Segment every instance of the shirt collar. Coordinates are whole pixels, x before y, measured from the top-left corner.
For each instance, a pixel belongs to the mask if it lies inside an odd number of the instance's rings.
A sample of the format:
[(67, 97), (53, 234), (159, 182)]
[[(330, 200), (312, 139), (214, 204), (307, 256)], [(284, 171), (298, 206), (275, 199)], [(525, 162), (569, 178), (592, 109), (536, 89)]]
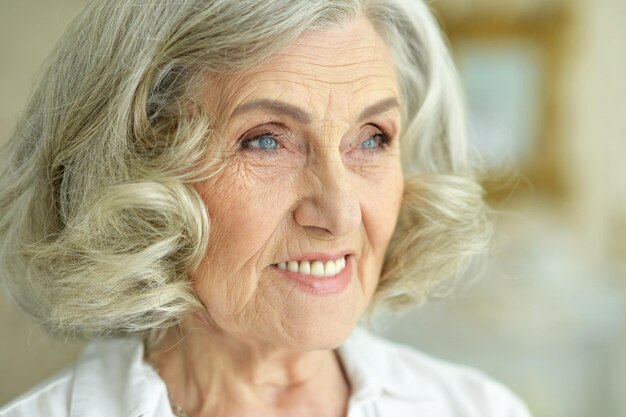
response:
[(337, 350), (340, 358), (352, 387), (352, 401), (363, 401), (372, 400), (381, 395), (387, 395), (402, 400), (431, 402), (435, 396), (433, 391), (432, 382), (421, 376), (411, 372), (406, 372), (402, 359), (398, 357), (398, 346), (370, 334), (362, 328), (356, 327), (352, 334)]
[[(151, 416), (162, 409), (169, 409), (167, 389), (152, 367), (143, 361), (144, 347), (141, 339), (136, 337), (92, 341), (87, 345), (76, 366), (70, 410), (70, 417), (108, 417), (114, 415), (128, 417)], [(352, 334), (337, 350), (339, 358), (350, 382), (352, 391), (351, 404), (374, 401), (382, 396), (415, 402), (430, 402), (433, 398), (432, 385), (426, 378), (403, 369), (403, 361), (398, 359), (398, 347), (385, 340), (380, 339), (357, 327)]]
[(167, 398), (166, 389), (163, 384), (157, 384), (155, 378), (149, 378), (152, 368), (143, 361), (144, 348), (141, 339), (132, 337), (92, 341), (87, 345), (76, 366), (70, 410), (70, 417), (107, 417), (112, 416), (137, 417), (143, 415), (153, 415), (158, 402), (154, 398)]

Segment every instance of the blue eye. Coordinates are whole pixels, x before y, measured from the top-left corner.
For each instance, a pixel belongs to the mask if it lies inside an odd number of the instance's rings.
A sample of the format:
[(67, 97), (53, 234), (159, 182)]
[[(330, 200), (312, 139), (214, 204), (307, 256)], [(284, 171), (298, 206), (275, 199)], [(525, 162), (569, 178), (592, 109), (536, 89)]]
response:
[(381, 133), (379, 133), (369, 137), (366, 141), (362, 142), (360, 147), (366, 149), (374, 149), (385, 146), (388, 141), (386, 135)]
[(246, 147), (250, 147), (262, 150), (271, 150), (278, 149), (279, 145), (277, 140), (269, 134), (264, 134), (256, 137), (245, 142), (244, 145)]

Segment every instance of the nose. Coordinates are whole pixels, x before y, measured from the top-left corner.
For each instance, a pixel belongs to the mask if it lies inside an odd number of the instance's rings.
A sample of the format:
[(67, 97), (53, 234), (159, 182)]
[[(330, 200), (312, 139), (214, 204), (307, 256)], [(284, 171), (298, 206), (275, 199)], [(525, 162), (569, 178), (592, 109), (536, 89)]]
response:
[(351, 183), (349, 173), (343, 163), (339, 149), (332, 147), (316, 148), (307, 164), (302, 185), (304, 189), (303, 197), (295, 208), (294, 217), (296, 223), (319, 237), (335, 237), (346, 236), (357, 228), (362, 221), (359, 200)]

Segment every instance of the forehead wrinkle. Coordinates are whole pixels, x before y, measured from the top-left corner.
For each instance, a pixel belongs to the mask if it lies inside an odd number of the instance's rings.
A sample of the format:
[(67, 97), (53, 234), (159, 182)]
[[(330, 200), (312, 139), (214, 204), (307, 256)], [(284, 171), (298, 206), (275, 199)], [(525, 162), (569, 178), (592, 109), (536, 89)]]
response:
[[(329, 43), (303, 41), (276, 54), (277, 59), (272, 59), (227, 81), (222, 89), (220, 104), (217, 109), (223, 116), (232, 117), (232, 112), (237, 104), (256, 97), (274, 99), (284, 95), (285, 89), (283, 85), (290, 83), (318, 93), (321, 100), (334, 94), (333, 87), (346, 88), (343, 92), (352, 95), (366, 95), (369, 91), (382, 90), (391, 91), (393, 96), (398, 96), (395, 74), (395, 66), (389, 62), (390, 56), (384, 50), (385, 43), (381, 40), (362, 45), (353, 46), (354, 38), (339, 38)], [(343, 53), (347, 45), (351, 46), (346, 49), (360, 54), (355, 61), (353, 55), (349, 61), (328, 63), (328, 51), (341, 50), (340, 58), (351, 54)], [(271, 83), (265, 93), (262, 84), (265, 82)], [(276, 97), (270, 90), (275, 88), (280, 94)], [(297, 65), (298, 58), (306, 65)], [(224, 122), (228, 123), (229, 118), (221, 118)], [(312, 103), (306, 103), (306, 107), (311, 107)], [(358, 71), (350, 72), (354, 67)], [(319, 55), (323, 60), (316, 60)], [(310, 96), (313, 101), (318, 100)]]
[[(293, 71), (292, 75), (298, 76), (290, 79), (280, 78), (280, 76), (266, 78), (261, 80), (257, 80), (257, 84), (260, 83), (267, 82), (281, 84), (291, 83), (296, 85), (317, 90), (323, 90), (323, 85), (317, 85), (317, 83), (334, 86), (346, 86), (354, 84), (359, 84), (357, 88), (353, 91), (361, 90), (370, 86), (374, 86), (377, 84), (384, 84), (385, 87), (393, 86), (394, 77), (388, 76), (381, 76), (369, 74), (352, 78), (348, 80), (344, 79), (334, 80), (336, 79), (314, 78), (312, 74), (299, 74)], [(314, 81), (314, 84), (308, 84), (304, 82), (306, 80)]]
[[(367, 68), (369, 73), (378, 73), (380, 74), (387, 73), (388, 62), (379, 55), (375, 51), (370, 49), (367, 55), (351, 55), (349, 52), (341, 50), (341, 54), (333, 54), (333, 60), (328, 59), (327, 54), (321, 54), (318, 56), (307, 56), (303, 54), (297, 55), (292, 54), (284, 57), (285, 59), (279, 59), (274, 63), (282, 63), (281, 60), (286, 65), (298, 65), (296, 73), (304, 73), (317, 74), (319, 69), (326, 70), (349, 70), (356, 68), (363, 72), (363, 68)], [(342, 60), (335, 57), (350, 57), (349, 60)], [(309, 71), (304, 71), (305, 67), (310, 66)], [(260, 67), (259, 72), (264, 71)], [(283, 68), (282, 71), (287, 71)]]
[(373, 42), (368, 39), (361, 37), (355, 40), (351, 32), (346, 33), (345, 39), (329, 39), (324, 35), (324, 31), (319, 31), (319, 35), (312, 40), (306, 39), (310, 36), (306, 36), (298, 41), (291, 47), (276, 54), (277, 57), (286, 57), (290, 59), (294, 57), (317, 63), (331, 56), (332, 64), (341, 65), (341, 61), (347, 61), (351, 64), (353, 57), (365, 57), (369, 61), (380, 61), (384, 62), (386, 58), (391, 58), (387, 44), (376, 32), (376, 37)]
[(369, 27), (365, 30), (371, 30), (375, 35), (373, 42), (369, 39), (363, 38), (359, 38), (359, 42), (355, 44), (352, 34), (356, 26), (359, 31), (362, 22), (357, 22), (358, 18), (349, 22), (339, 23), (337, 27), (342, 28), (343, 32), (328, 40), (327, 32), (333, 29), (313, 29), (306, 32), (295, 41), (289, 49), (297, 49), (301, 47), (309, 48), (312, 47), (318, 48), (323, 47), (329, 49), (342, 49), (346, 47), (359, 48), (371, 48), (372, 45), (385, 42), (368, 19), (363, 19)]
[[(253, 84), (257, 86), (264, 82), (274, 83), (278, 85), (290, 83), (299, 86), (314, 90), (323, 93), (327, 95), (326, 86), (332, 86), (345, 87), (354, 86), (349, 93), (353, 94), (365, 91), (369, 89), (374, 90), (386, 90), (391, 91), (393, 95), (397, 95), (395, 77), (391, 74), (365, 74), (349, 79), (345, 77), (334, 77), (332, 73), (322, 77), (319, 73), (312, 73), (304, 74), (300, 72), (288, 70), (281, 70), (276, 72), (272, 71), (273, 74), (264, 73), (263, 78)], [(280, 77), (283, 73), (288, 77)], [(313, 81), (308, 83), (305, 81)]]
[[(387, 62), (377, 59), (362, 58), (364, 59), (354, 60), (348, 63), (337, 63), (311, 62), (293, 69), (286, 68), (282, 68), (278, 71), (269, 70), (278, 74), (283, 74), (288, 78), (295, 77), (298, 81), (304, 77), (316, 82), (324, 82), (330, 85), (340, 85), (361, 84), (378, 83), (383, 82), (395, 86), (396, 82), (395, 68)], [(284, 78), (279, 81), (286, 81)]]
[[(380, 50), (375, 45), (364, 47), (338, 48), (333, 49), (326, 47), (321, 47), (318, 45), (310, 48), (310, 50), (299, 50), (280, 52), (275, 55), (275, 60), (279, 61), (285, 59), (289, 61), (296, 59), (300, 59), (306, 62), (317, 63), (322, 59), (332, 57), (333, 64), (343, 61), (353, 63), (352, 58), (357, 57), (361, 57), (368, 61), (383, 61), (376, 52)], [(350, 60), (341, 59), (345, 57), (350, 57)]]

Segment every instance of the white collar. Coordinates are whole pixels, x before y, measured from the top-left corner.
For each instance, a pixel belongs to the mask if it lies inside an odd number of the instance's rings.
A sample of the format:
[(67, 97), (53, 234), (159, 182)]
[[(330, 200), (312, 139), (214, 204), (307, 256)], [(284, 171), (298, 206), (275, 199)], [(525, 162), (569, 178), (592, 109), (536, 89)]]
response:
[[(155, 379), (150, 376), (155, 373), (150, 366), (143, 361), (144, 346), (139, 337), (96, 340), (87, 345), (76, 366), (70, 410), (70, 417), (108, 417), (113, 416), (136, 417), (144, 415), (149, 416), (153, 415), (158, 403), (155, 398), (167, 398), (167, 392), (164, 384), (155, 383)], [(94, 406), (94, 399), (106, 409)]]
[[(70, 410), (70, 417), (109, 417), (113, 415), (126, 417), (155, 416), (158, 410), (169, 409), (167, 387), (151, 366), (143, 361), (144, 347), (141, 339), (137, 337), (102, 339), (93, 341), (87, 345), (76, 366)], [(418, 375), (408, 373), (401, 369), (402, 361), (397, 361), (390, 352), (390, 343), (372, 335), (357, 327), (351, 335), (337, 350), (339, 357), (352, 387), (351, 406), (375, 401), (383, 395), (396, 399), (426, 404), (431, 403), (434, 397), (432, 383)], [(105, 405), (106, 410), (93, 404)]]
[(390, 352), (391, 342), (372, 335), (364, 329), (357, 327), (350, 336), (337, 350), (352, 387), (352, 402), (366, 401), (372, 400), (381, 395), (385, 394), (400, 400), (407, 400), (413, 402), (431, 402), (436, 396), (432, 381), (401, 369), (403, 362), (394, 357), (394, 351), (398, 350), (397, 346), (393, 346)]

